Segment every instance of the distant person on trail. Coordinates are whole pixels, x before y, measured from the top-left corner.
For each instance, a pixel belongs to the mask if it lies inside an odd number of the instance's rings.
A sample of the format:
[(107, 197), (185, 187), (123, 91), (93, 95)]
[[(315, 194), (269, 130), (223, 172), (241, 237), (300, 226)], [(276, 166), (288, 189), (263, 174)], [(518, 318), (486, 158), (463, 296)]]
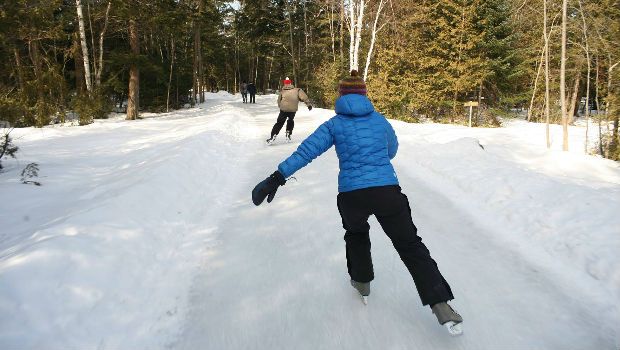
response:
[(244, 80), (240, 85), (239, 88), (242, 98), (243, 103), (247, 103), (248, 85)]
[(250, 100), (249, 103), (255, 103), (256, 86), (255, 86), (253, 82), (250, 82), (247, 86), (247, 92), (248, 92), (250, 96)]
[(265, 141), (269, 144), (275, 140), (286, 120), (286, 130), (285, 137), (287, 141), (290, 141), (294, 125), (294, 119), (295, 115), (298, 110), (298, 106), (300, 101), (304, 102), (309, 110), (313, 108), (306, 93), (302, 89), (294, 87), (291, 80), (287, 77), (283, 82), (283, 86), (279, 94), (278, 101), (278, 106), (280, 110), (277, 120), (271, 131), (270, 138)]
[(450, 286), (440, 272), (428, 249), (417, 234), (417, 229), (413, 222), (408, 197), (403, 194), (391, 161), (396, 155), (398, 147), (397, 137), (389, 121), (375, 110), (371, 102), (366, 96), (366, 84), (354, 69), (350, 77), (339, 81), (339, 97), (335, 104), (336, 115), (317, 128), (309, 137), (305, 139), (293, 154), (279, 164), (278, 170), (257, 185), (252, 192), (253, 203), (258, 206), (267, 198), (268, 204), (273, 200), (279, 186), (285, 185), (287, 178), (335, 145), (339, 166), (337, 206), (343, 223), (347, 265), (351, 285), (359, 292), (365, 304), (370, 293), (370, 283), (374, 278), (368, 220), (370, 215), (374, 215), (389, 238), (413, 278), (423, 305), (429, 305), (440, 324), (445, 326), (451, 335), (462, 334), (462, 318), (447, 302), (454, 298)]

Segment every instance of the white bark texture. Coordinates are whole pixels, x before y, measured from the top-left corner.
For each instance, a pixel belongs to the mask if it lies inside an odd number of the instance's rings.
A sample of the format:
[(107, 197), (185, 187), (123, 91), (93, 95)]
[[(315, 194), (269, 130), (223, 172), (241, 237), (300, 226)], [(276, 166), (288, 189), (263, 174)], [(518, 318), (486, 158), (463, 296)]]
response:
[(376, 36), (383, 26), (377, 29), (378, 22), (383, 8), (387, 2), (387, 0), (381, 0), (378, 6), (377, 12), (376, 13), (371, 36), (371, 41), (369, 49), (366, 58), (366, 63), (363, 77), (365, 81), (367, 78), (369, 68), (371, 61), (373, 51), (376, 40)]
[(83, 9), (82, 5), (81, 0), (76, 0), (76, 5), (78, 18), (80, 37), (82, 51), (85, 71), (85, 78), (87, 90), (89, 93), (92, 92), (92, 81), (90, 69), (90, 63), (87, 43), (86, 41), (86, 37), (84, 21)]
[(103, 29), (100, 33), (99, 40), (99, 65), (98, 63), (99, 68), (96, 75), (96, 87), (100, 86), (101, 82), (101, 75), (103, 68), (104, 61), (103, 60), (103, 46), (105, 33), (107, 30), (109, 14), (111, 7), (111, 1), (109, 1), (107, 7), (105, 17), (105, 21)]

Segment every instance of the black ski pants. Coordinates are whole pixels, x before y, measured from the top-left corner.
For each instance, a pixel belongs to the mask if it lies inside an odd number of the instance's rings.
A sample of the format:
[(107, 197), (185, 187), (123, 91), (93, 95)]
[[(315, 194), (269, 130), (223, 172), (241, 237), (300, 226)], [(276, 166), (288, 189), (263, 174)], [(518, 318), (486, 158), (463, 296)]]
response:
[(280, 132), (283, 126), (286, 120), (286, 131), (291, 135), (294, 127), (294, 119), (296, 112), (288, 112), (280, 111), (277, 120), (272, 129), (271, 134), (272, 137)]
[(408, 198), (401, 192), (401, 188), (396, 185), (389, 186), (373, 187), (338, 194), (337, 201), (345, 232), (347, 268), (352, 280), (360, 282), (369, 282), (374, 279), (374, 274), (371, 256), (371, 243), (369, 237), (369, 228), (368, 219), (370, 215), (375, 215), (383, 230), (391, 240), (400, 257), (412, 276), (423, 305), (430, 305), (454, 299), (450, 286), (441, 274), (428, 249), (417, 234), (417, 229), (413, 222)]
[(255, 93), (250, 92), (249, 95), (250, 93), (250, 99), (249, 103), (255, 103)]

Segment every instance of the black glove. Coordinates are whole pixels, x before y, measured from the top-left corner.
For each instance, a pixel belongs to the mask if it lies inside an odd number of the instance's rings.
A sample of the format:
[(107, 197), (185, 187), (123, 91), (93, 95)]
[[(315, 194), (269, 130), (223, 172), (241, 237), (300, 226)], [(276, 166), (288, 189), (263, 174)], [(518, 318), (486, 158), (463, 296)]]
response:
[(313, 107), (312, 105), (308, 105), (307, 107), (309, 111), (311, 111)]
[(257, 206), (261, 204), (264, 200), (266, 196), (269, 204), (274, 198), (276, 193), (279, 186), (283, 186), (286, 182), (285, 177), (278, 171), (276, 171), (264, 180), (255, 186), (252, 192), (252, 199), (253, 203)]

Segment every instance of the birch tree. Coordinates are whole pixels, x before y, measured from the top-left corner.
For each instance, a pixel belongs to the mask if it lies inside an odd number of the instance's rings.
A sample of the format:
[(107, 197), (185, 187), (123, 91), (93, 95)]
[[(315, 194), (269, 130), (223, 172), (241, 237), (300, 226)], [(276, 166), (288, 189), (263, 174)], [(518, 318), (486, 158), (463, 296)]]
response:
[(566, 68), (566, 62), (567, 20), (567, 10), (568, 0), (563, 0), (562, 11), (562, 24), (561, 47), (561, 57), (560, 62), (561, 66), (560, 71), (560, 98), (563, 134), (563, 151), (568, 151), (568, 113), (566, 99), (566, 88), (565, 84)]
[(376, 40), (376, 36), (379, 31), (385, 26), (385, 23), (378, 28), (377, 28), (380, 16), (385, 4), (387, 4), (387, 0), (380, 0), (375, 16), (371, 36), (371, 40), (369, 49), (366, 58), (366, 63), (364, 71), (363, 79), (365, 80), (367, 79), (368, 71), (370, 64), (372, 55)]
[(86, 39), (86, 34), (84, 21), (83, 8), (81, 0), (76, 0), (76, 6), (78, 18), (79, 29), (81, 46), (84, 65), (85, 80), (88, 93), (92, 93), (92, 81), (90, 65), (90, 59), (88, 47)]
[(347, 17), (350, 38), (349, 47), (349, 70), (359, 70), (359, 51), (362, 35), (364, 12), (366, 5), (365, 0), (349, 0), (348, 19)]
[(109, 15), (111, 8), (112, 2), (108, 0), (108, 2), (105, 14), (104, 24), (103, 28), (99, 34), (99, 61), (95, 79), (95, 86), (98, 87), (101, 85), (101, 75), (103, 70), (104, 62), (103, 58), (104, 56), (104, 46), (103, 48), (105, 34), (107, 30), (108, 24)]

